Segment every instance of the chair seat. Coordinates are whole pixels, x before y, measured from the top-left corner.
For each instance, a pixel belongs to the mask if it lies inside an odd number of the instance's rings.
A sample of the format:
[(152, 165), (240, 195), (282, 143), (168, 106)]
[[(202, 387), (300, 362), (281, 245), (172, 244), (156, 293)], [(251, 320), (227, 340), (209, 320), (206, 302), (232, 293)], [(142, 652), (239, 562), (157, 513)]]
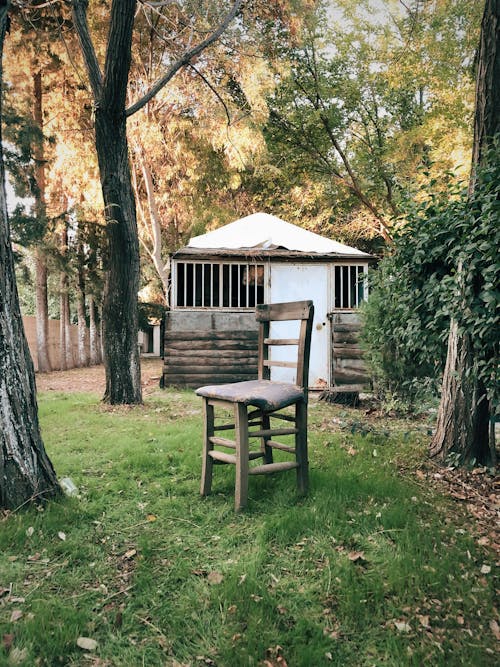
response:
[(205, 386), (196, 390), (196, 394), (202, 397), (221, 400), (229, 402), (255, 406), (266, 412), (277, 410), (286, 407), (304, 399), (304, 391), (293, 384), (268, 380), (252, 380), (241, 382), (218, 385)]

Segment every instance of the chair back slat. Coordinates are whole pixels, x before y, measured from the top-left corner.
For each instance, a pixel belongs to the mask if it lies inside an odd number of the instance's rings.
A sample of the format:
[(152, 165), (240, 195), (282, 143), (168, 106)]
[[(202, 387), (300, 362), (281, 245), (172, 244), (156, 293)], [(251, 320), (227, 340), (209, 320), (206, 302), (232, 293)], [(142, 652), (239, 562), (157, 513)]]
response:
[[(296, 385), (307, 391), (308, 386), (309, 360), (314, 309), (313, 302), (309, 300), (296, 302), (258, 305), (256, 309), (256, 318), (259, 323), (259, 348), (258, 375), (259, 379), (270, 379), (270, 371), (272, 366), (292, 368), (296, 368)], [(270, 324), (274, 321), (300, 321), (299, 337), (294, 339), (284, 338), (270, 338)], [(297, 362), (272, 360), (269, 359), (269, 347), (273, 346), (293, 345), (297, 346)]]

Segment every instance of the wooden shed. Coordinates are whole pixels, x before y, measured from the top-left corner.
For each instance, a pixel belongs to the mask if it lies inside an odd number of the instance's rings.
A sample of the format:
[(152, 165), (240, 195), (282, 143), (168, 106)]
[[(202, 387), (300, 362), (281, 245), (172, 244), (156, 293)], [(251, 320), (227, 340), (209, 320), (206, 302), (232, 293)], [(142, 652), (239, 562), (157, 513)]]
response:
[[(222, 383), (254, 378), (257, 371), (257, 327), (254, 315), (255, 304), (312, 299), (315, 307), (310, 366), (310, 388), (322, 389), (341, 385), (351, 390), (360, 389), (368, 380), (357, 342), (359, 327), (358, 307), (367, 296), (366, 276), (372, 257), (365, 253), (286, 222), (267, 213), (255, 213), (208, 233), (192, 238), (188, 245), (172, 255), (171, 309), (166, 316), (164, 331), (164, 366), (162, 384), (193, 387), (209, 383)], [(289, 368), (273, 367), (273, 379), (294, 381)], [(272, 334), (282, 339), (295, 336), (286, 323), (278, 323), (283, 327)], [(276, 358), (286, 361), (289, 350), (285, 347), (278, 349)]]

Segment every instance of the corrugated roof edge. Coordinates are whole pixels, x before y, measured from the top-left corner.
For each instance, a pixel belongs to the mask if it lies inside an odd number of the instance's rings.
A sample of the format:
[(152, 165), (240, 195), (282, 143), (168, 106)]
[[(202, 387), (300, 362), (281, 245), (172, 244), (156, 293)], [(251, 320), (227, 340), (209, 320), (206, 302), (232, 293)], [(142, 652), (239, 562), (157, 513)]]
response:
[(354, 260), (359, 261), (367, 261), (371, 263), (376, 262), (378, 258), (372, 255), (365, 253), (356, 254), (320, 253), (293, 251), (281, 248), (270, 249), (256, 248), (225, 249), (217, 248), (212, 249), (208, 248), (195, 248), (186, 246), (171, 255), (174, 259), (178, 260), (183, 258), (190, 259), (196, 258), (201, 259), (210, 259), (224, 257), (236, 259), (251, 259), (255, 261), (267, 259), (286, 261), (290, 259), (298, 259), (304, 261), (328, 261), (337, 260), (350, 261)]

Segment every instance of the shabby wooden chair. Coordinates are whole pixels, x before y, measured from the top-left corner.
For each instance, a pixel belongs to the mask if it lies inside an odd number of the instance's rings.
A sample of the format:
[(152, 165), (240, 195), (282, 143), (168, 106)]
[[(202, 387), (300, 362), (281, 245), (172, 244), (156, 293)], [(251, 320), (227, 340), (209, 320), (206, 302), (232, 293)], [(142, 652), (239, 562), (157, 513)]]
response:
[[(256, 318), (259, 323), (259, 342), (258, 379), (228, 384), (201, 387), (195, 392), (204, 399), (204, 435), (201, 492), (203, 496), (211, 492), (213, 464), (233, 464), (236, 468), (235, 495), (235, 510), (240, 510), (247, 504), (249, 475), (266, 474), (296, 469), (298, 491), (303, 494), (308, 491), (307, 423), (308, 379), (311, 334), (314, 310), (313, 301), (294, 302), (256, 306)], [(299, 338), (273, 338), (272, 322), (298, 320)], [(269, 351), (272, 346), (293, 346), (297, 348), (296, 361), (281, 361), (273, 358)], [(295, 383), (270, 380), (272, 366), (296, 369)], [(215, 425), (215, 408), (229, 410), (234, 416), (234, 423)], [(293, 460), (277, 462), (272, 461), (274, 449), (293, 455)], [(276, 441), (275, 436), (295, 435), (294, 447)], [(234, 440), (215, 434), (223, 431), (234, 431)], [(254, 438), (258, 439), (260, 445), (258, 449), (250, 447), (249, 441)], [(285, 421), (285, 425), (271, 426), (271, 420)], [(255, 459), (264, 459), (260, 465), (250, 466)], [(295, 406), (294, 414), (282, 409)]]

